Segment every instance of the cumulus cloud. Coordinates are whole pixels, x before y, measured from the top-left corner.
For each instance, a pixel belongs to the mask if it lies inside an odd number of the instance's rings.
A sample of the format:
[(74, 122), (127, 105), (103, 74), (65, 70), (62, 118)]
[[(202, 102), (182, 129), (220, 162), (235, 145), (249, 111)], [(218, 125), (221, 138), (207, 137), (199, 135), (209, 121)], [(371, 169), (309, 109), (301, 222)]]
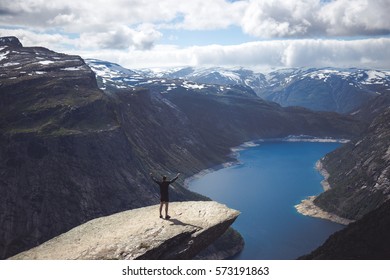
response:
[(37, 32), (68, 34), (77, 34), (83, 40), (88, 38), (97, 46), (103, 48), (111, 47), (121, 49), (129, 47), (150, 49), (163, 35), (163, 30), (168, 29), (197, 30), (213, 30), (224, 29), (234, 26), (239, 27), (247, 34), (260, 38), (296, 38), (332, 36), (379, 35), (390, 34), (390, 24), (387, 13), (390, 4), (390, 0), (378, 0), (374, 1), (360, 0), (330, 0), (326, 1), (316, 0), (296, 0), (292, 1), (278, 0), (242, 0), (238, 1), (218, 0), (194, 0), (188, 1), (166, 0), (113, 0), (109, 1), (101, 0), (88, 1), (70, 0), (0, 0), (0, 26), (12, 29), (23, 28)]
[(147, 50), (152, 48), (156, 40), (161, 37), (161, 33), (155, 30), (152, 25), (145, 24), (133, 29), (126, 26), (111, 26), (109, 30), (100, 32), (86, 32), (81, 34), (77, 37), (71, 37), (65, 34), (57, 33), (46, 33), (23, 29), (0, 29), (0, 36), (17, 36), (24, 46), (43, 46), (61, 52), (72, 52), (77, 51), (81, 52), (85, 50), (95, 51), (99, 49), (120, 50), (128, 51), (129, 50)]
[(10, 1), (4, 0), (0, 0), (0, 9), (2, 12), (0, 16), (0, 26), (6, 27), (17, 30), (21, 28), (37, 33), (45, 32), (49, 34), (70, 34), (70, 36), (78, 35), (79, 39), (75, 47), (109, 48), (120, 49), (135, 47), (141, 49), (150, 49), (163, 34), (156, 29), (154, 24), (148, 24), (148, 22), (154, 22), (162, 19), (169, 20), (175, 16), (175, 12), (166, 7), (160, 7), (159, 2), (152, 1), (130, 0), (117, 0), (107, 1), (99, 0), (89, 1), (69, 0), (65, 1), (61, 0), (16, 0)]
[(209, 63), (216, 65), (237, 66), (260, 67), (322, 67), (326, 66), (341, 67), (356, 67), (385, 68), (390, 65), (390, 38), (372, 39), (347, 41), (339, 40), (315, 40), (311, 39), (295, 40), (262, 41), (232, 46), (215, 46), (202, 48), (193, 50), (197, 62), (202, 65)]
[(54, 50), (62, 52), (68, 52), (78, 44), (80, 40), (69, 38), (68, 36), (56, 33), (52, 34), (40, 32), (36, 32), (24, 29), (0, 29), (0, 37), (7, 36), (15, 36), (21, 41), (24, 46), (40, 46), (48, 48)]
[(321, 28), (316, 21), (316, 14), (320, 8), (320, 0), (303, 0), (293, 1), (273, 0), (259, 1), (251, 0), (247, 8), (241, 23), (244, 31), (257, 37), (280, 37), (301, 36), (312, 33), (321, 33)]
[(154, 29), (153, 25), (148, 24), (144, 24), (137, 27), (136, 29), (130, 28), (124, 25), (110, 26), (110, 29), (106, 31), (96, 32), (86, 32), (81, 34), (77, 45), (79, 49), (123, 49), (134, 48), (138, 49), (145, 50), (152, 48), (156, 40), (158, 40), (162, 35), (160, 32)]
[(68, 0), (53, 0), (49, 1), (43, 0), (0, 0), (0, 26), (16, 30), (22, 28), (37, 33), (45, 32), (49, 34), (68, 34), (73, 37), (77, 35), (79, 39), (74, 47), (81, 48), (89, 47), (94, 48), (103, 48), (124, 49), (128, 48), (149, 49), (153, 47), (163, 35), (159, 29), (168, 28), (175, 29), (198, 30), (225, 28), (233, 24), (237, 25), (246, 6), (246, 1), (231, 2), (224, 0), (207, 1), (203, 0), (180, 1), (174, 0), (113, 0), (109, 1), (99, 0), (90, 1)]
[[(347, 66), (381, 68), (389, 68), (389, 37), (360, 40), (336, 40), (337, 36), (352, 36), (390, 35), (390, 22), (387, 15), (390, 0), (378, 0), (374, 1), (362, 0), (296, 0), (292, 1), (278, 0), (215, 0), (211, 1), (203, 0), (180, 1), (174, 0), (96, 0), (92, 1), (68, 0), (0, 0), (0, 36), (15, 35), (21, 39), (22, 43), (29, 46), (38, 45), (45, 46), (57, 51), (70, 52), (121, 63), (128, 67), (192, 65), (197, 66), (212, 65), (264, 67), (331, 66)], [(213, 45), (183, 48), (158, 44), (168, 28), (172, 37), (176, 29), (187, 30), (213, 30), (228, 29), (232, 26), (240, 27), (244, 33), (250, 34), (255, 38), (267, 38), (272, 40), (229, 46)], [(317, 40), (309, 38), (322, 38)]]
[(189, 66), (197, 66), (204, 67), (211, 66), (242, 67), (256, 69), (261, 69), (295, 67), (351, 67), (381, 69), (388, 69), (390, 62), (390, 38), (380, 38), (376, 39), (348, 40), (322, 40), (318, 39), (286, 40), (262, 41), (230, 46), (215, 45), (196, 47), (180, 48), (176, 46), (158, 45), (148, 52), (136, 50), (126, 52), (118, 50), (114, 52), (106, 50), (93, 52), (86, 51), (81, 54), (85, 57), (96, 58), (116, 62), (128, 68)]
[[(11, 1), (5, 0), (0, 0), (0, 6), (5, 14), (8, 15), (8, 19), (12, 18), (12, 23), (16, 25), (23, 25), (27, 24), (36, 27), (47, 27), (48, 23), (56, 26), (60, 26), (67, 30), (77, 31), (81, 31), (92, 26), (114, 23), (119, 24), (135, 25), (143, 23), (169, 23), (171, 27), (177, 28), (194, 29), (205, 29), (222, 28), (238, 22), (243, 12), (247, 5), (247, 1), (237, 1), (215, 0), (211, 1), (201, 0), (182, 1), (172, 0), (113, 0), (109, 1), (101, 0), (88, 1), (70, 0), (65, 1), (61, 0), (15, 0)], [(7, 25), (11, 22), (2, 17), (0, 23)]]
[(373, 1), (363, 0), (356, 0), (352, 1), (344, 0), (338, 0), (327, 3), (321, 7), (319, 14), (319, 18), (326, 28), (327, 34), (332, 35), (381, 35), (390, 33), (390, 27), (389, 14), (390, 0), (377, 0)]
[(156, 30), (154, 26), (150, 24), (141, 24), (143, 25), (139, 25), (133, 34), (133, 38), (132, 39), (134, 46), (138, 49), (144, 50), (151, 49), (154, 45), (154, 44), (158, 39), (162, 37), (162, 33)]
[[(219, 45), (197, 46), (183, 48), (173, 45), (157, 45), (153, 48), (145, 51), (145, 46), (151, 41), (142, 41), (150, 36), (140, 34), (149, 30), (150, 26), (146, 25), (137, 30), (138, 34), (134, 35), (131, 31), (121, 30), (120, 34), (129, 33), (123, 39), (121, 34), (118, 38), (114, 33), (103, 36), (86, 35), (79, 38), (71, 38), (58, 34), (35, 33), (27, 30), (20, 29), (16, 30), (0, 29), (0, 36), (17, 36), (25, 46), (44, 46), (57, 51), (81, 55), (85, 58), (96, 58), (118, 63), (130, 68), (183, 66), (187, 65), (196, 66), (222, 66), (233, 67), (240, 66), (249, 68), (318, 67), (355, 67), (385, 69), (389, 69), (390, 63), (390, 38), (382, 38), (351, 40), (319, 39), (280, 40), (260, 41), (228, 46)], [(132, 44), (144, 44), (143, 46), (126, 48), (128, 44), (127, 40), (133, 40)], [(113, 48), (115, 44), (119, 47)]]
[(388, 11), (390, 4), (390, 0), (366, 1), (368, 0), (332, 0), (328, 1), (312, 0), (298, 0), (294, 1), (274, 0), (266, 0), (262, 1), (250, 0), (247, 8), (241, 23), (243, 30), (247, 33), (257, 37), (271, 38), (272, 37), (295, 37), (318, 36), (344, 36), (367, 35), (377, 35), (390, 34), (390, 22), (388, 19)]
[(387, 68), (390, 64), (390, 48), (390, 38), (381, 38), (379, 39), (371, 39), (347, 41), (337, 40), (297, 40), (290, 43), (285, 49), (281, 58), (282, 64), (288, 67), (303, 67), (308, 66), (321, 67), (325, 66), (344, 67), (380, 68)]

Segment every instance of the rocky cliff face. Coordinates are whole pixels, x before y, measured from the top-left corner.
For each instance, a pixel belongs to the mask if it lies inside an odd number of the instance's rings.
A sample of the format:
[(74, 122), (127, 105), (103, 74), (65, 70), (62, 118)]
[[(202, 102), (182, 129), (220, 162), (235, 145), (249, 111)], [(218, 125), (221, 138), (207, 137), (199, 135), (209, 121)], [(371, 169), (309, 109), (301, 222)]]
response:
[(388, 260), (390, 257), (390, 240), (388, 234), (390, 226), (390, 200), (364, 216), (359, 220), (351, 224), (343, 230), (335, 233), (321, 246), (309, 254), (300, 258), (302, 259), (307, 259), (350, 260)]
[(9, 135), (38, 133), (42, 135), (65, 134), (69, 135), (115, 129), (117, 124), (113, 115), (108, 108), (104, 94), (97, 87), (95, 75), (80, 57), (56, 53), (41, 47), (24, 48), (15, 37), (5, 37), (0, 42), (0, 89), (1, 93), (0, 102), (0, 123), (1, 131)]
[[(296, 108), (284, 108), (249, 94), (240, 94), (240, 90), (221, 96), (217, 92), (191, 87), (163, 93), (158, 85), (144, 88), (122, 88), (114, 86), (103, 91), (99, 89), (94, 73), (80, 57), (56, 53), (41, 47), (25, 48), (15, 37), (0, 39), (0, 226), (0, 258), (5, 258), (40, 244), (89, 220), (122, 211), (154, 204), (159, 202), (159, 187), (149, 180), (149, 171), (158, 171), (168, 175), (179, 172), (189, 176), (227, 160), (229, 148), (246, 141), (264, 137), (282, 137), (291, 134), (310, 134), (314, 136), (331, 136), (348, 138), (359, 133), (362, 128), (361, 123), (350, 118), (331, 113), (314, 113), (308, 110)], [(171, 191), (171, 200), (193, 200), (206, 199), (184, 189), (180, 180)]]
[(327, 211), (349, 219), (358, 219), (369, 212), (375, 209), (390, 198), (390, 108), (375, 119), (364, 136), (353, 141), (326, 156), (322, 161), (323, 165), (330, 175), (328, 179), (332, 189), (321, 194), (321, 195), (313, 201), (318, 206)]
[[(95, 75), (80, 57), (59, 54), (43, 48), (23, 48), (16, 38), (10, 38), (2, 48), (2, 64), (0, 76), (0, 105), (1, 109), (0, 158), (1, 179), (0, 192), (1, 209), (0, 216), (0, 257), (3, 258), (37, 245), (59, 234), (91, 219), (121, 211), (153, 204), (159, 201), (159, 187), (149, 180), (149, 171), (159, 170), (169, 175), (171, 170), (185, 172), (204, 169), (204, 163), (216, 161), (218, 154), (207, 150), (205, 144), (198, 140), (198, 136), (185, 127), (185, 119), (179, 119), (178, 110), (154, 97), (147, 90), (136, 90), (108, 97), (97, 85)], [(201, 199), (201, 198), (176, 184), (171, 193), (173, 200)]]
[(210, 201), (208, 202), (189, 202), (171, 203), (170, 208), (171, 220), (165, 220), (158, 217), (158, 205), (146, 207), (119, 213), (113, 215), (92, 220), (75, 228), (28, 251), (18, 254), (10, 259), (47, 259), (52, 260), (77, 259), (191, 259), (224, 233), (239, 215), (238, 211), (230, 209), (223, 205)]

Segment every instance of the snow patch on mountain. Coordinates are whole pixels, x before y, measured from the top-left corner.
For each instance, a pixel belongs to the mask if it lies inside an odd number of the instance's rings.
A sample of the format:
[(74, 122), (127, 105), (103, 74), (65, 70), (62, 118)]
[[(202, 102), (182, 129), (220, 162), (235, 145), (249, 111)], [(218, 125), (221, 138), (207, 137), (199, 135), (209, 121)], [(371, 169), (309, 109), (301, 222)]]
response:
[(38, 61), (39, 64), (44, 65), (49, 65), (54, 63), (54, 61), (46, 60), (42, 60), (44, 61)]
[(100, 79), (105, 79), (104, 88), (108, 85), (118, 88), (124, 88), (145, 87), (157, 92), (166, 93), (183, 90), (200, 93), (221, 95), (228, 94), (235, 94), (239, 91), (247, 91), (246, 95), (256, 94), (261, 98), (278, 103), (283, 106), (302, 106), (313, 110), (328, 111), (335, 111), (341, 113), (355, 112), (364, 102), (390, 90), (390, 71), (369, 69), (342, 68), (293, 68), (273, 70), (266, 73), (261, 73), (242, 68), (230, 68), (214, 67), (210, 68), (182, 67), (167, 68), (135, 69), (130, 70), (113, 63), (96, 60), (85, 60)]
[(3, 53), (0, 53), (0, 61), (1, 61), (7, 58), (7, 55), (11, 52), (7, 51)]
[(390, 81), (390, 72), (379, 71), (373, 70), (368, 70), (370, 71), (366, 71), (367, 78), (361, 83), (366, 84), (381, 84), (385, 81)]
[(202, 89), (206, 87), (204, 84), (200, 84), (192, 83), (185, 81), (182, 83), (182, 87), (189, 89)]

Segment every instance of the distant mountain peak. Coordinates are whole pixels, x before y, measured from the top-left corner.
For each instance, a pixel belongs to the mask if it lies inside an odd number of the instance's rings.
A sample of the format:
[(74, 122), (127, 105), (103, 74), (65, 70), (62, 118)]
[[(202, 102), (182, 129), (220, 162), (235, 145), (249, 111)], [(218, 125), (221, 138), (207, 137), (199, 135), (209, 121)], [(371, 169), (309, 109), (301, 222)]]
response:
[(23, 46), (19, 40), (19, 39), (14, 36), (9, 36), (5, 37), (0, 37), (0, 46), (4, 46), (19, 47), (23, 47)]
[[(195, 90), (222, 95), (231, 94), (232, 89), (240, 95), (257, 96), (268, 101), (275, 102), (284, 107), (291, 106), (298, 106), (317, 111), (328, 111), (346, 114), (356, 112), (367, 104), (374, 102), (379, 95), (390, 95), (390, 71), (386, 70), (326, 67), (316, 68), (309, 67), (277, 69), (270, 72), (256, 72), (252, 70), (239, 67), (228, 68), (224, 67), (193, 67), (189, 66), (166, 68), (134, 69), (130, 70), (113, 63), (96, 60), (85, 60), (97, 75), (101, 90), (109, 87), (125, 89), (137, 87), (150, 88), (158, 92), (165, 93), (178, 89)], [(384, 108), (388, 101), (379, 106)]]

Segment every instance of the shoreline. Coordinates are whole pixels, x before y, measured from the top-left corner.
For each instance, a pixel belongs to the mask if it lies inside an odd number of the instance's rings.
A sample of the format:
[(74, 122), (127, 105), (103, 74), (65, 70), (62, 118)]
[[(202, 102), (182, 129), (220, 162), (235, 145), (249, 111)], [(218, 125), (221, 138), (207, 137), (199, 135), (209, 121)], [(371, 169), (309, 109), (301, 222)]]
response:
[[(325, 211), (314, 203), (314, 201), (317, 196), (310, 196), (300, 201), (302, 202), (294, 206), (296, 208), (297, 212), (303, 215), (327, 220), (344, 225), (347, 225), (355, 221), (353, 220), (343, 218), (333, 213)], [(325, 192), (331, 189), (328, 179), (330, 175), (328, 171), (324, 167), (321, 160), (318, 160), (315, 165), (317, 171), (325, 178), (321, 182), (324, 192)]]
[[(224, 168), (240, 165), (241, 163), (239, 160), (239, 152), (246, 149), (260, 146), (264, 142), (278, 141), (287, 142), (315, 142), (324, 143), (328, 142), (333, 143), (347, 143), (351, 140), (345, 139), (339, 139), (327, 137), (322, 138), (305, 135), (290, 135), (283, 138), (262, 138), (255, 140), (245, 142), (237, 146), (230, 148), (230, 152), (227, 156), (233, 159), (232, 160), (219, 164), (214, 167), (208, 168), (201, 171), (185, 179), (183, 184), (186, 189), (190, 189), (189, 185), (192, 181), (204, 176), (212, 172), (214, 172)], [(323, 171), (326, 172), (326, 170)]]
[[(294, 142), (313, 142), (324, 143), (328, 142), (333, 143), (340, 143), (344, 144), (349, 142), (350, 140), (346, 139), (324, 138), (320, 138), (304, 135), (299, 135), (297, 136), (291, 135), (283, 138), (274, 138), (264, 139), (264, 138), (252, 141), (248, 141), (238, 146), (230, 148), (231, 152), (229, 155), (233, 160), (218, 165), (212, 168), (205, 169), (189, 177), (184, 180), (184, 187), (190, 190), (189, 186), (192, 181), (213, 172), (222, 169), (242, 164), (239, 160), (239, 152), (248, 148), (256, 147), (261, 145), (261, 143), (273, 141)], [(314, 199), (318, 196), (310, 196), (300, 201), (302, 202), (294, 206), (296, 208), (297, 212), (303, 215), (327, 220), (344, 225), (347, 225), (354, 221), (339, 216), (333, 213), (324, 211), (324, 210), (314, 204)], [(316, 162), (315, 167), (317, 170), (324, 178), (321, 182), (324, 191), (327, 191), (331, 189), (328, 179), (330, 175), (323, 165), (321, 159)]]
[(228, 161), (207, 169), (202, 170), (199, 172), (191, 176), (186, 178), (184, 181), (184, 186), (186, 189), (190, 189), (189, 185), (192, 181), (204, 176), (208, 174), (219, 170), (224, 168), (228, 168), (233, 166), (237, 166), (241, 164), (242, 164), (239, 160), (239, 151), (241, 151), (247, 148), (256, 147), (260, 145), (256, 142), (263, 142), (260, 138), (259, 140), (251, 141), (244, 142), (243, 144), (230, 148), (230, 153), (226, 156), (228, 157), (232, 159), (233, 160)]
[(328, 220), (332, 222), (338, 223), (343, 225), (347, 225), (355, 221), (351, 220), (337, 216), (337, 215), (323, 210), (319, 207), (314, 204), (314, 200), (317, 196), (310, 196), (307, 198), (302, 200), (300, 204), (295, 205), (297, 212), (305, 216), (309, 216), (314, 218), (318, 218)]

